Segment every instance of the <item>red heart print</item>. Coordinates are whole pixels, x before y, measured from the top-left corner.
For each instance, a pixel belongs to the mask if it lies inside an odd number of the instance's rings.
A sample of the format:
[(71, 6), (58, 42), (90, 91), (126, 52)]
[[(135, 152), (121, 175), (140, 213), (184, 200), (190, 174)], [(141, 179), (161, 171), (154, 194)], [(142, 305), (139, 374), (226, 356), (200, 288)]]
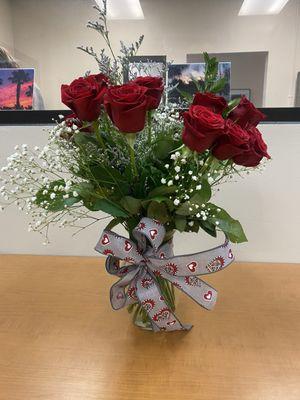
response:
[(160, 258), (163, 259), (165, 258), (165, 255), (162, 251), (160, 254)]
[(103, 245), (106, 245), (110, 243), (110, 242), (109, 238), (107, 234), (104, 234), (101, 242)]
[(106, 249), (103, 251), (103, 255), (112, 255), (113, 257), (114, 254), (112, 250), (110, 249)]
[(204, 294), (204, 298), (206, 301), (210, 301), (212, 298), (212, 292), (210, 289), (208, 292)]
[(231, 249), (230, 249), (228, 254), (228, 258), (233, 259), (233, 254)]
[(150, 230), (149, 234), (150, 232), (150, 235), (151, 239), (154, 240), (158, 233), (157, 229), (153, 229), (151, 230)]
[(124, 298), (124, 296), (122, 292), (119, 292), (116, 297), (117, 297), (118, 301), (119, 300)]
[(176, 322), (176, 320), (171, 321), (167, 322), (167, 325), (170, 326), (174, 325)]
[(191, 272), (195, 272), (196, 271), (197, 263), (194, 261), (190, 263), (187, 265), (187, 267)]
[(124, 247), (126, 252), (129, 252), (132, 248), (132, 244), (128, 241), (126, 239), (125, 243), (125, 247)]

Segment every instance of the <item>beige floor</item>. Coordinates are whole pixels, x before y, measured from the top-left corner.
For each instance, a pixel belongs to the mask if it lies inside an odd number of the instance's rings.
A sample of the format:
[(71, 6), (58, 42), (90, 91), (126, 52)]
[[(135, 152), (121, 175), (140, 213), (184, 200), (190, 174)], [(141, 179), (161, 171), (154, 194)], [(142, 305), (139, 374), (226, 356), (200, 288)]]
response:
[(221, 272), (205, 279), (219, 289), (219, 301), (213, 312), (205, 311), (183, 295), (179, 297), (177, 314), (183, 322), (194, 323), (194, 328), (190, 333), (152, 334), (133, 327), (125, 310), (115, 312), (111, 310), (108, 297), (110, 286), (115, 280), (106, 274), (103, 267), (103, 260), (94, 258), (8, 256), (1, 255), (0, 260), (0, 400), (178, 400), (300, 400), (300, 265), (268, 264), (236, 264)]

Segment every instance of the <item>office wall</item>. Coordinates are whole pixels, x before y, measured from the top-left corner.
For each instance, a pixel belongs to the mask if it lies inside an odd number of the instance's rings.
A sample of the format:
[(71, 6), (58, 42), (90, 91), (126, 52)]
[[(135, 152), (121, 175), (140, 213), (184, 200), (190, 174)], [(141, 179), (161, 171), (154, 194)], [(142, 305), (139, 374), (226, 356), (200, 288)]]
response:
[[(269, 125), (265, 124), (260, 127), (269, 146), (269, 151), (273, 158), (268, 164), (264, 173), (254, 173), (242, 179), (222, 186), (214, 202), (227, 209), (229, 213), (242, 223), (249, 239), (248, 243), (233, 246), (238, 260), (269, 262), (300, 262), (299, 230), (300, 222), (299, 206), (300, 202), (300, 178), (299, 159), (300, 137), (300, 124), (287, 124)], [(0, 214), (0, 253), (56, 254), (67, 255), (95, 255), (93, 248), (97, 241), (101, 231), (107, 220), (73, 238), (71, 236), (74, 231), (69, 229), (65, 230), (53, 229), (50, 235), (52, 242), (47, 248), (42, 245), (43, 239), (39, 234), (27, 232), (28, 217), (13, 207)], [(5, 164), (6, 157), (14, 151), (14, 146), (19, 143), (27, 143), (32, 146), (46, 143), (47, 135), (42, 126), (14, 127), (0, 126), (0, 165)], [(215, 245), (224, 239), (220, 236), (217, 240), (210, 237), (206, 233), (202, 232), (198, 234), (176, 234), (175, 239), (175, 247), (177, 254), (199, 251)]]
[(0, 0), (0, 46), (6, 47), (9, 51), (13, 52), (14, 46), (13, 32), (12, 19), (12, 2), (9, 0)]
[[(185, 1), (163, 0), (140, 0), (146, 19), (141, 21), (111, 21), (109, 25), (112, 32), (112, 43), (116, 48), (120, 39), (129, 42), (135, 40), (141, 33), (145, 34), (145, 42), (140, 54), (167, 54), (169, 60), (176, 62), (186, 62), (186, 54), (198, 54), (203, 51), (214, 53), (251, 52), (264, 51), (269, 53), (265, 87), (265, 107), (290, 106), (294, 104), (296, 74), (299, 62), (296, 49), (299, 44), (299, 0), (291, 0), (279, 15), (268, 16), (237, 17), (242, 0), (212, 0), (208, 1), (194, 0)], [(85, 28), (86, 22), (95, 15), (91, 7), (95, 3), (91, 0), (54, 0), (50, 1), (30, 0), (10, 0), (13, 6), (15, 43), (16, 52), (19, 59), (23, 60), (23, 66), (35, 66), (38, 71), (37, 77), (48, 108), (59, 108), (59, 90), (61, 82), (67, 82), (88, 70), (96, 71), (96, 65), (92, 59), (76, 50), (76, 46), (82, 44), (93, 45), (97, 50), (103, 46), (103, 42), (97, 33)]]

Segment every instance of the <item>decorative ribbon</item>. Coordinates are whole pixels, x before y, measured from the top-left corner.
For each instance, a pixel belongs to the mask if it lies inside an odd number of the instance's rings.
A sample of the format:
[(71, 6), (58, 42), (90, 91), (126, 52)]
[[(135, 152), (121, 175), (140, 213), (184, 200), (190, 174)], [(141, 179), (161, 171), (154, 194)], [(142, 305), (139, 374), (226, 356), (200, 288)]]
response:
[[(227, 238), (224, 244), (209, 250), (193, 254), (177, 256), (173, 256), (172, 240), (162, 245), (166, 232), (164, 226), (157, 221), (149, 218), (142, 218), (137, 227), (133, 230), (132, 234), (136, 242), (118, 235), (111, 231), (105, 230), (96, 246), (95, 250), (107, 256), (106, 265), (107, 272), (121, 278), (111, 287), (110, 294), (111, 306), (116, 310), (134, 303), (139, 302), (146, 311), (151, 321), (154, 331), (164, 330), (170, 331), (191, 329), (192, 325), (183, 325), (168, 306), (160, 290), (156, 277), (159, 276), (167, 280), (190, 297), (201, 306), (209, 310), (215, 305), (217, 298), (217, 291), (212, 287), (197, 277), (199, 275), (211, 274), (227, 267), (234, 259), (229, 240)], [(119, 260), (123, 260), (130, 265), (120, 267)]]

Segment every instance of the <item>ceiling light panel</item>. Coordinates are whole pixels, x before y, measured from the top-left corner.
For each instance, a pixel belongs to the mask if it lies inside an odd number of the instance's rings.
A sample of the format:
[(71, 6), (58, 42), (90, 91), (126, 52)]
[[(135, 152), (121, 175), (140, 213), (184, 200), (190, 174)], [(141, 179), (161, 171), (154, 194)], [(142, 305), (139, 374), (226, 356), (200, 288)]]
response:
[(239, 12), (239, 16), (262, 15), (270, 15), (279, 14), (282, 10), (289, 0), (244, 0), (240, 10)]
[[(144, 19), (144, 14), (139, 0), (107, 0), (107, 15), (108, 19), (115, 20), (137, 20)], [(101, 6), (102, 2), (101, 0), (96, 0), (96, 3)]]

